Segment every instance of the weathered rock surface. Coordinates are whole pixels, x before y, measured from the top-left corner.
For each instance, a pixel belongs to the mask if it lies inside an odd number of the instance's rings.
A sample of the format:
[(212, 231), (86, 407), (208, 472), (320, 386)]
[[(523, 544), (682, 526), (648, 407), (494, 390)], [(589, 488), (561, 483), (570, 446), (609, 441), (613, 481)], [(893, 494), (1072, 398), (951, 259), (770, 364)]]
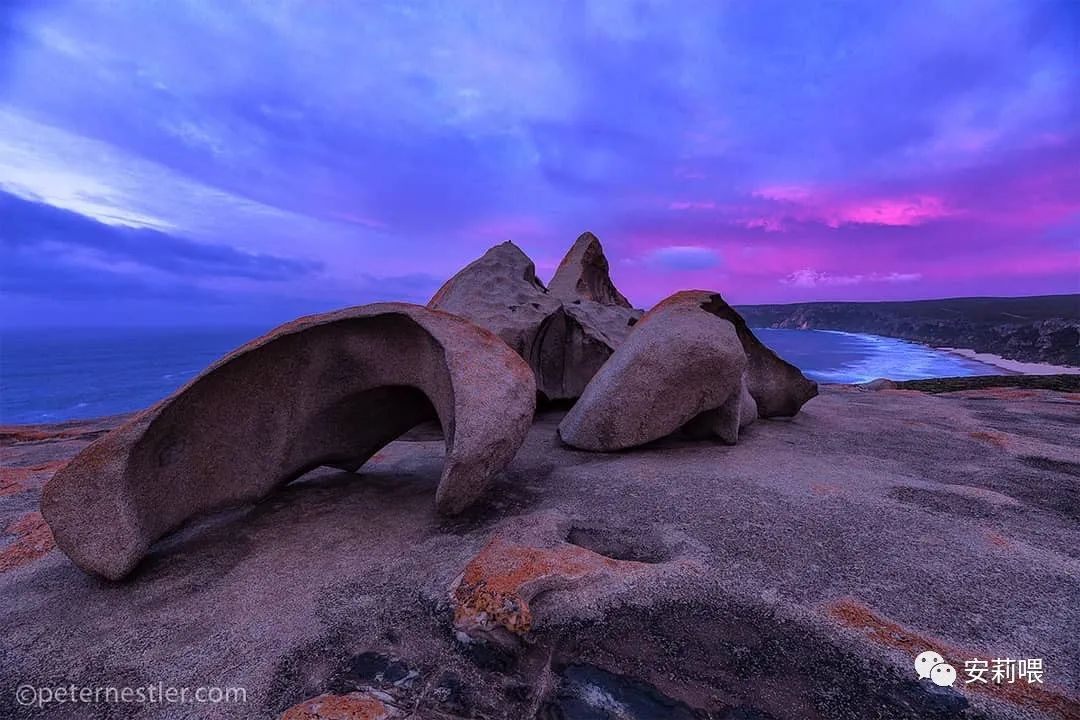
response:
[(743, 318), (716, 293), (704, 291), (684, 291), (674, 295), (663, 302), (685, 306), (697, 304), (706, 311), (731, 322), (735, 327), (748, 359), (748, 390), (757, 403), (758, 415), (763, 418), (794, 416), (806, 402), (817, 394), (817, 384), (807, 378), (793, 365), (783, 360), (757, 339)]
[(861, 383), (857, 386), (868, 391), (892, 390), (899, 389), (897, 383), (887, 378), (876, 378), (876, 379)]
[(493, 332), (522, 357), (528, 359), (532, 353), (538, 329), (545, 319), (560, 308), (561, 302), (548, 293), (542, 282), (536, 277), (534, 262), (512, 242), (505, 242), (490, 249), (482, 256), (468, 265), (444, 283), (428, 303), (428, 307), (461, 316)]
[(307, 317), (282, 326), (226, 356), (172, 396), (145, 411), (88, 447), (46, 484), (40, 506), (60, 548), (84, 570), (115, 580), (127, 574), (156, 540), (201, 512), (255, 499), (320, 465), (355, 471), (383, 446), (423, 421), (438, 419), (446, 434), (446, 460), (435, 501), (440, 512), (457, 513), (479, 498), (494, 474), (512, 459), (533, 420), (536, 387), (526, 364), (490, 333), (451, 315), (401, 303), (385, 303)]
[(456, 631), (469, 640), (490, 641), (500, 645), (513, 647), (517, 639), (529, 637), (534, 625), (533, 613), (529, 603), (542, 594), (560, 590), (573, 594), (579, 603), (587, 603), (606, 593), (611, 594), (616, 587), (625, 592), (642, 582), (659, 582), (664, 575), (675, 576), (697, 568), (694, 557), (687, 554), (676, 563), (667, 558), (648, 557), (648, 562), (636, 559), (611, 557), (579, 544), (591, 537), (590, 529), (570, 527), (562, 515), (555, 513), (541, 513), (505, 528), (495, 535), (468, 564), (452, 585), (450, 593)]
[(757, 405), (749, 390), (745, 372), (741, 379), (738, 395), (734, 394), (719, 408), (702, 413), (683, 426), (683, 431), (691, 437), (704, 438), (717, 438), (728, 444), (736, 444), (741, 431), (757, 419)]
[[(534, 264), (517, 246), (509, 242), (493, 247), (446, 282), (428, 303), (429, 307), (456, 314), (495, 333), (533, 367), (538, 391), (548, 400), (572, 399), (579, 396), (590, 379), (627, 335), (642, 312), (630, 308), (606, 275), (607, 262), (595, 237), (586, 233), (574, 246), (560, 268), (566, 268), (558, 282), (567, 287), (562, 297), (548, 291), (536, 277)], [(588, 293), (604, 299), (605, 303), (590, 299), (575, 290), (579, 278)], [(572, 280), (573, 268), (581, 270)]]
[[(774, 718), (778, 720), (1071, 720), (1080, 714), (1080, 610), (1076, 601), (1080, 530), (1076, 493), (1080, 463), (1074, 441), (1080, 394), (1047, 390), (1004, 396), (992, 389), (935, 395), (823, 386), (821, 395), (788, 422), (756, 423), (737, 448), (670, 437), (622, 455), (583, 453), (565, 447), (554, 436), (562, 412), (541, 414), (512, 462), (473, 512), (445, 519), (431, 514), (431, 497), (444, 471), (445, 442), (412, 434), (385, 447), (356, 474), (321, 468), (250, 506), (202, 517), (156, 546), (141, 568), (122, 585), (99, 582), (54, 550), (0, 574), (0, 715), (11, 720), (156, 720), (161, 717), (237, 720), (274, 718), (309, 697), (366, 692), (423, 720), (606, 716), (597, 703), (612, 697), (630, 718)], [(602, 582), (539, 593), (528, 600), (531, 639), (515, 652), (455, 640), (448, 587), (497, 536), (514, 545), (559, 550), (556, 538), (505, 534), (541, 515), (561, 516), (569, 530), (557, 538), (616, 560), (660, 565), (683, 557), (679, 536), (700, 546), (696, 571), (645, 578), (626, 589)], [(247, 688), (244, 704), (52, 704), (43, 708), (18, 706), (14, 691), (19, 685), (140, 685), (159, 681), (176, 686), (222, 685)], [(970, 658), (1043, 658), (1045, 683), (958, 684), (946, 691), (915, 679), (911, 662), (928, 647), (960, 667)], [(0, 465), (18, 470), (68, 460), (103, 424), (94, 423), (0, 433)], [(37, 510), (39, 488), (29, 482), (17, 493), (0, 496), (0, 530)], [(20, 540), (0, 531), (0, 550)]]
[(699, 303), (665, 301), (647, 313), (591, 381), (559, 427), (559, 434), (563, 441), (577, 448), (598, 451), (612, 451), (637, 446), (668, 435), (703, 413), (713, 411), (707, 424), (715, 427), (720, 436), (732, 442), (737, 439), (748, 359), (734, 325), (703, 309)]
[(610, 278), (609, 265), (598, 238), (590, 232), (586, 232), (579, 236), (560, 264), (548, 287), (549, 293), (563, 300), (588, 300), (604, 305), (611, 305), (627, 308), (632, 307), (628, 300), (619, 292)]
[(280, 720), (392, 720), (392, 718), (401, 717), (400, 713), (389, 707), (381, 700), (364, 693), (349, 693), (345, 695), (324, 694), (297, 704), (282, 714)]

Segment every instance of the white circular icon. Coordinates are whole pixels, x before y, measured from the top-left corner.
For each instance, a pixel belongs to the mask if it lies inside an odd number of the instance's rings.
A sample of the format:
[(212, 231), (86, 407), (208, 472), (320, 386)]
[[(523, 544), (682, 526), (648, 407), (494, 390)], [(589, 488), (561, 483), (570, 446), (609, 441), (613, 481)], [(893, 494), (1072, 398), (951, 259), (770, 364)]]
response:
[(943, 687), (951, 686), (956, 681), (956, 671), (954, 667), (944, 662), (940, 662), (931, 669), (930, 678), (934, 684)]
[(925, 651), (916, 657), (915, 662), (915, 668), (919, 678), (923, 679), (931, 677), (931, 672), (935, 665), (941, 664), (945, 661), (938, 653), (931, 651)]

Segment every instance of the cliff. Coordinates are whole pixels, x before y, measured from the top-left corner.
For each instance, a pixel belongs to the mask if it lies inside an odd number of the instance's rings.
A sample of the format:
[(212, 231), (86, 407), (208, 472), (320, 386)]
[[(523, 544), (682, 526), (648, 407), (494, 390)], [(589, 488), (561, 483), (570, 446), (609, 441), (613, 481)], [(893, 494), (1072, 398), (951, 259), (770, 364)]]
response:
[(736, 307), (752, 327), (834, 330), (874, 334), (905, 339), (937, 347), (966, 348), (1024, 362), (1039, 362), (1080, 367), (1080, 294), (1010, 298), (962, 298), (901, 302), (822, 302), (780, 305), (753, 305)]

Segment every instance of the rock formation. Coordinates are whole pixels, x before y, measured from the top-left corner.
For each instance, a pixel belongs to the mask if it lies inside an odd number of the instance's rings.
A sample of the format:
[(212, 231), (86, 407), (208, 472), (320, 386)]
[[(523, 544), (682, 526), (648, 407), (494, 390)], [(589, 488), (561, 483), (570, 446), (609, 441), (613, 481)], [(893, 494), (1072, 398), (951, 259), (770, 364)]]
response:
[(556, 297), (566, 300), (583, 299), (607, 305), (631, 308), (631, 304), (616, 288), (610, 278), (609, 265), (598, 238), (590, 232), (586, 232), (579, 236), (560, 264), (549, 285), (549, 292)]
[(492, 248), (445, 283), (429, 302), (428, 307), (454, 313), (494, 332), (530, 364), (534, 372), (538, 390), (548, 401), (577, 398), (594, 374), (629, 333), (642, 312), (632, 309), (607, 276), (608, 265), (599, 242), (590, 232), (581, 236), (568, 253), (554, 279), (559, 291), (550, 291), (537, 279), (533, 262), (514, 243), (506, 242)]
[(817, 384), (807, 378), (793, 365), (785, 361), (758, 340), (742, 317), (716, 293), (704, 291), (682, 291), (668, 298), (664, 303), (677, 303), (689, 307), (696, 304), (706, 311), (733, 323), (748, 358), (748, 389), (757, 404), (758, 416), (764, 418), (794, 416), (809, 399), (817, 395)]
[(691, 437), (706, 438), (717, 438), (727, 444), (737, 444), (740, 431), (752, 423), (757, 419), (757, 404), (750, 393), (745, 372), (741, 380), (738, 395), (734, 394), (719, 408), (701, 413), (683, 427), (683, 431)]
[[(634, 584), (679, 579), (700, 572), (701, 549), (671, 534), (667, 539), (647, 538), (647, 533), (627, 535), (633, 541), (645, 540), (643, 553), (637, 558), (631, 548), (621, 546), (624, 539), (606, 527), (574, 527), (560, 511), (536, 512), (502, 528), (470, 561), (450, 586), (450, 603), (453, 608), (455, 633), (467, 642), (489, 642), (505, 648), (517, 648), (521, 639), (526, 641), (545, 619), (541, 611), (539, 618), (532, 601), (543, 599), (546, 610), (555, 610), (565, 618), (584, 615), (623, 592), (634, 592)], [(562, 601), (553, 601), (551, 595), (562, 591)]]
[(224, 357), (183, 388), (88, 447), (46, 484), (40, 506), (60, 548), (84, 570), (116, 580), (129, 572), (154, 542), (198, 513), (261, 497), (271, 490), (321, 465), (355, 471), (382, 447), (422, 421), (438, 419), (446, 440), (446, 458), (435, 498), (439, 511), (455, 514), (477, 499), (495, 474), (512, 459), (529, 429), (535, 406), (535, 385), (529, 367), (492, 334), (452, 315), (402, 303), (384, 303), (310, 316), (282, 326)]
[(324, 694), (300, 703), (290, 708), (281, 716), (280, 720), (390, 720), (402, 716), (398, 711), (388, 706), (380, 699), (366, 693), (355, 692), (342, 695)]
[(714, 436), (728, 443), (736, 443), (740, 431), (758, 417), (792, 416), (817, 392), (817, 385), (759, 342), (739, 315), (716, 294), (702, 291), (685, 291), (674, 294), (653, 308), (637, 323), (632, 333), (598, 372), (560, 426), (560, 435), (565, 442), (581, 449), (605, 451), (623, 449), (658, 439), (681, 427), (693, 436)]
[(541, 323), (560, 308), (561, 303), (549, 294), (541, 281), (536, 277), (534, 262), (512, 242), (505, 242), (490, 249), (445, 282), (428, 303), (428, 307), (461, 316), (493, 332), (524, 358), (528, 358)]
[[(675, 720), (851, 718), (1028, 720), (1080, 718), (1080, 638), (1076, 598), (1076, 451), (1070, 443), (1080, 411), (1080, 377), (1041, 390), (1045, 377), (959, 378), (921, 392), (869, 392), (830, 384), (790, 422), (757, 422), (739, 447), (664, 441), (648, 452), (584, 453), (553, 441), (561, 411), (540, 415), (506, 473), (514, 479), (479, 512), (440, 521), (431, 513), (431, 496), (444, 468), (443, 444), (411, 432), (366, 463), (363, 478), (324, 467), (250, 510), (197, 520), (153, 550), (153, 557), (122, 585), (89, 580), (59, 552), (41, 549), (0, 573), (0, 674), (7, 688), (74, 682), (216, 684), (246, 689), (246, 703), (187, 704), (171, 714), (217, 720), (267, 720), (301, 704), (288, 719), (382, 712), (432, 720), (602, 717), (614, 698), (630, 717)], [(927, 647), (954, 659), (1010, 657), (1019, 648), (1046, 657), (1046, 683), (975, 683), (943, 689), (915, 677), (911, 663)], [(0, 428), (0, 470), (64, 463), (117, 422), (106, 418), (51, 426)], [(511, 602), (526, 601), (529, 632), (511, 646), (459, 641), (460, 628), (522, 626), (511, 604), (486, 624), (468, 620), (484, 598), (453, 580), (465, 571)], [(0, 718), (22, 719), (156, 717), (170, 712), (161, 704), (124, 709), (103, 703), (19, 708), (14, 692), (0, 693)], [(31, 476), (17, 493), (0, 496), (0, 553), (23, 539), (2, 532), (35, 508), (41, 484)], [(580, 575), (565, 561), (583, 559), (566, 542), (618, 562), (606, 570)], [(534, 595), (530, 580), (559, 580), (558, 589)], [(526, 531), (541, 512), (558, 521)], [(586, 568), (609, 565), (586, 554)], [(551, 560), (551, 572), (525, 558)]]
[(630, 335), (588, 385), (584, 393), (559, 426), (559, 433), (564, 442), (581, 449), (600, 451), (618, 450), (640, 445), (670, 434), (703, 413), (713, 411), (709, 419), (696, 429), (716, 426), (719, 436), (732, 442), (737, 438), (741, 415), (747, 358), (734, 325), (694, 305), (668, 299), (646, 314)]

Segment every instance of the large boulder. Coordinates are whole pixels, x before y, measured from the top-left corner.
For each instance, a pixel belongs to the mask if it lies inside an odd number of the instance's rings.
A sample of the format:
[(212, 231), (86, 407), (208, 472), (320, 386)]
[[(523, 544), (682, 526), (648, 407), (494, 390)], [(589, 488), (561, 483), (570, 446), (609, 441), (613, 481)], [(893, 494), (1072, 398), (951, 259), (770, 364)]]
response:
[(699, 306), (702, 310), (733, 323), (746, 354), (748, 361), (748, 388), (756, 403), (759, 418), (793, 417), (806, 402), (818, 394), (817, 383), (805, 377), (798, 368), (782, 359), (773, 351), (758, 340), (742, 317), (716, 293), (705, 291), (684, 291), (674, 295), (664, 302), (688, 307)]
[(455, 316), (403, 303), (384, 303), (306, 317), (280, 327), (226, 356), (180, 390), (89, 446), (45, 485), (40, 508), (60, 547), (83, 570), (116, 580), (131, 571), (153, 542), (199, 513), (258, 498), (320, 465), (356, 470), (382, 447), (422, 421), (439, 420), (446, 442), (445, 461), (435, 501), (439, 512), (457, 513), (478, 498), (494, 475), (512, 460), (531, 424), (535, 406), (535, 385), (529, 367), (497, 337)]
[(733, 417), (736, 437), (740, 417), (747, 358), (733, 324), (710, 313), (676, 303), (661, 303), (644, 317), (587, 386), (583, 394), (559, 425), (559, 436), (568, 444), (585, 450), (610, 451), (637, 446), (670, 434), (706, 412), (718, 411), (713, 421), (720, 426), (724, 437), (731, 435), (723, 421)]
[(739, 438), (740, 432), (757, 419), (757, 404), (749, 390), (746, 372), (740, 382), (738, 395), (733, 394), (731, 398), (717, 409), (706, 411), (695, 417), (682, 428), (684, 433), (692, 437), (705, 438), (716, 438), (727, 444), (736, 444)]
[(703, 291), (683, 291), (666, 298), (647, 313), (596, 375), (559, 427), (560, 437), (570, 445), (589, 450), (617, 450), (654, 440), (681, 428), (693, 436), (713, 436), (727, 443), (736, 443), (740, 431), (758, 417), (794, 416), (805, 402), (817, 394), (817, 385), (758, 341), (741, 317), (717, 294)]
[(550, 293), (564, 300), (588, 300), (604, 305), (611, 305), (627, 308), (632, 307), (628, 300), (619, 292), (610, 278), (609, 265), (598, 238), (590, 232), (586, 232), (579, 236), (560, 264), (548, 287)]
[[(492, 248), (447, 281), (428, 303), (428, 307), (454, 313), (492, 331), (526, 360), (533, 369), (538, 390), (547, 401), (579, 398), (587, 383), (629, 333), (642, 312), (631, 308), (607, 276), (607, 262), (596, 237), (586, 232), (572, 247), (554, 280), (564, 289), (560, 295), (550, 291), (537, 279), (533, 262), (514, 243), (506, 242)], [(571, 269), (575, 269), (583, 290), (578, 293), (576, 281), (571, 282)]]

